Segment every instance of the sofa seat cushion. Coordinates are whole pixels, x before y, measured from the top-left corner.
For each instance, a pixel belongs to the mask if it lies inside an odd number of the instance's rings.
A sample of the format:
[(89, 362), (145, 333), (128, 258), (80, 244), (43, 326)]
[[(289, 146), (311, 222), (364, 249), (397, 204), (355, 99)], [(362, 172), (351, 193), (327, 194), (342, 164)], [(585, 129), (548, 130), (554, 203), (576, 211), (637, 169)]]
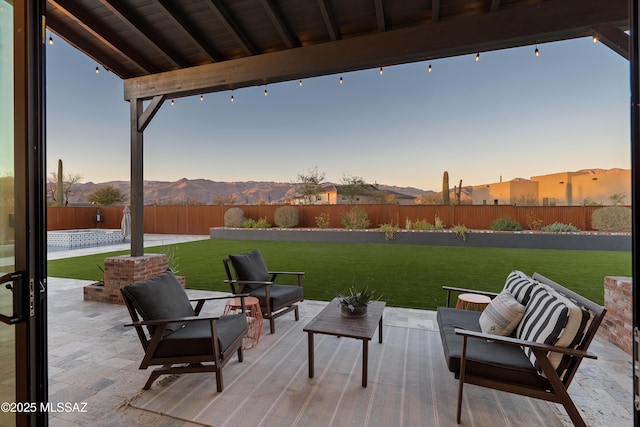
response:
[[(136, 310), (144, 320), (151, 320), (174, 319), (196, 315), (186, 293), (171, 270), (167, 270), (159, 275), (152, 278), (141, 281), (125, 286), (121, 289), (122, 293), (131, 301)], [(168, 335), (182, 328), (185, 322), (176, 322), (174, 323), (169, 323), (164, 330), (163, 335)], [(149, 332), (152, 336), (155, 331), (155, 326), (147, 326)]]
[[(481, 376), (518, 384), (531, 385), (537, 387), (549, 387), (548, 382), (544, 377), (540, 376), (520, 347), (473, 338), (469, 338), (467, 342), (467, 353), (466, 374)], [(463, 337), (455, 334), (456, 328), (480, 332), (479, 319), (481, 312), (439, 307), (437, 311), (437, 318), (446, 361), (449, 370), (459, 376)]]
[[(208, 320), (198, 320), (196, 321), (188, 322), (183, 328), (165, 337), (159, 344), (155, 356), (160, 357), (189, 356), (209, 355), (213, 354), (211, 335), (211, 322)], [(216, 322), (220, 351), (224, 352), (239, 336), (243, 335), (247, 327), (246, 316), (243, 314), (233, 314), (220, 317)]]
[[(287, 306), (296, 301), (302, 299), (303, 295), (303, 288), (299, 286), (281, 285), (277, 285), (269, 285), (270, 289), (271, 305), (273, 311), (281, 307)], [(263, 287), (250, 291), (250, 295), (258, 298), (261, 307), (267, 307), (266, 292), (264, 285)]]

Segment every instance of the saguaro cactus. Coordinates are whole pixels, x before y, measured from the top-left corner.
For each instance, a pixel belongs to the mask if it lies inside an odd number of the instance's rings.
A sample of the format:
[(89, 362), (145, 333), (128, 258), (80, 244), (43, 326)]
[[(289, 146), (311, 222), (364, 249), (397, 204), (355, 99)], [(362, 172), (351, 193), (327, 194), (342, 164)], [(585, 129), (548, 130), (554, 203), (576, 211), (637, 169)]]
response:
[(456, 198), (456, 202), (459, 206), (461, 203), (461, 193), (462, 183), (462, 179), (461, 179), (457, 188), (454, 185), (454, 193)]
[(58, 161), (57, 183), (56, 196), (56, 204), (60, 207), (64, 206), (64, 197), (63, 174), (63, 163), (60, 158)]
[(450, 204), (449, 181), (449, 178), (448, 171), (444, 171), (443, 178), (442, 194), (443, 200), (443, 204), (448, 205)]

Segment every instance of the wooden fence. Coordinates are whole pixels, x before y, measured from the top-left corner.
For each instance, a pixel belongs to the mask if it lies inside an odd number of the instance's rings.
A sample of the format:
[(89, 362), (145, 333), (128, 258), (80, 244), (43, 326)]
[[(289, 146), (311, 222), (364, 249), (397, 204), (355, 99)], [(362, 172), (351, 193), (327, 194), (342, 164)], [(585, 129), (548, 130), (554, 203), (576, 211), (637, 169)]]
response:
[[(598, 206), (566, 206), (544, 207), (538, 206), (480, 205), (357, 205), (367, 211), (370, 222), (370, 228), (377, 228), (380, 224), (391, 223), (404, 229), (407, 217), (413, 221), (426, 220), (433, 224), (436, 216), (444, 222), (446, 228), (456, 225), (463, 225), (470, 229), (490, 229), (493, 221), (506, 215), (520, 223), (524, 229), (528, 229), (532, 219), (540, 219), (544, 226), (556, 222), (574, 225), (581, 230), (591, 230), (591, 216)], [(265, 218), (269, 223), (274, 224), (274, 213), (279, 205), (255, 205), (221, 206), (197, 205), (199, 206), (145, 206), (144, 215), (144, 233), (208, 235), (210, 227), (224, 227), (224, 213), (232, 207), (238, 207), (243, 210), (245, 217), (255, 219)], [(94, 207), (48, 207), (47, 230), (95, 228), (115, 229), (120, 228), (123, 206), (103, 206), (98, 208)], [(300, 214), (300, 227), (317, 227), (316, 218), (321, 214), (328, 214), (330, 219), (329, 228), (342, 228), (341, 215), (352, 208), (347, 205), (301, 205), (296, 207)], [(97, 223), (95, 216), (100, 213), (102, 221)]]

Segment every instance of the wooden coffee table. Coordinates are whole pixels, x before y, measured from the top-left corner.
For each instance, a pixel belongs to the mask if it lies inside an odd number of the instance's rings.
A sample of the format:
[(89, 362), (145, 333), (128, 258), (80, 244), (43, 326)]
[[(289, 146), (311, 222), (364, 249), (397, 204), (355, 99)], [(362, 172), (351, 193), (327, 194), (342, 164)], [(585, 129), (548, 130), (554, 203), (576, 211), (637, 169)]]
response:
[(360, 318), (349, 318), (341, 316), (340, 305), (337, 299), (334, 299), (302, 330), (308, 333), (308, 343), (309, 377), (314, 378), (314, 334), (323, 334), (358, 339), (363, 341), (362, 378), (362, 386), (367, 388), (368, 356), (368, 343), (373, 337), (376, 329), (378, 329), (379, 341), (381, 344), (383, 340), (383, 313), (386, 303), (381, 301), (373, 301), (368, 304), (367, 316)]

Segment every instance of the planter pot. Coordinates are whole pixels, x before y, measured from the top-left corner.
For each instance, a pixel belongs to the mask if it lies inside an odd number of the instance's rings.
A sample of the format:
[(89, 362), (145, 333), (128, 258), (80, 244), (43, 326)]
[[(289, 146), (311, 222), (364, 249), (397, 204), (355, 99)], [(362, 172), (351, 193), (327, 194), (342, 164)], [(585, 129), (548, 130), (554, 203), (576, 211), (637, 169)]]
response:
[(350, 310), (348, 306), (340, 304), (341, 310), (341, 314), (343, 317), (354, 318), (358, 318), (365, 317), (367, 314), (367, 306), (356, 307), (355, 306), (353, 311)]

